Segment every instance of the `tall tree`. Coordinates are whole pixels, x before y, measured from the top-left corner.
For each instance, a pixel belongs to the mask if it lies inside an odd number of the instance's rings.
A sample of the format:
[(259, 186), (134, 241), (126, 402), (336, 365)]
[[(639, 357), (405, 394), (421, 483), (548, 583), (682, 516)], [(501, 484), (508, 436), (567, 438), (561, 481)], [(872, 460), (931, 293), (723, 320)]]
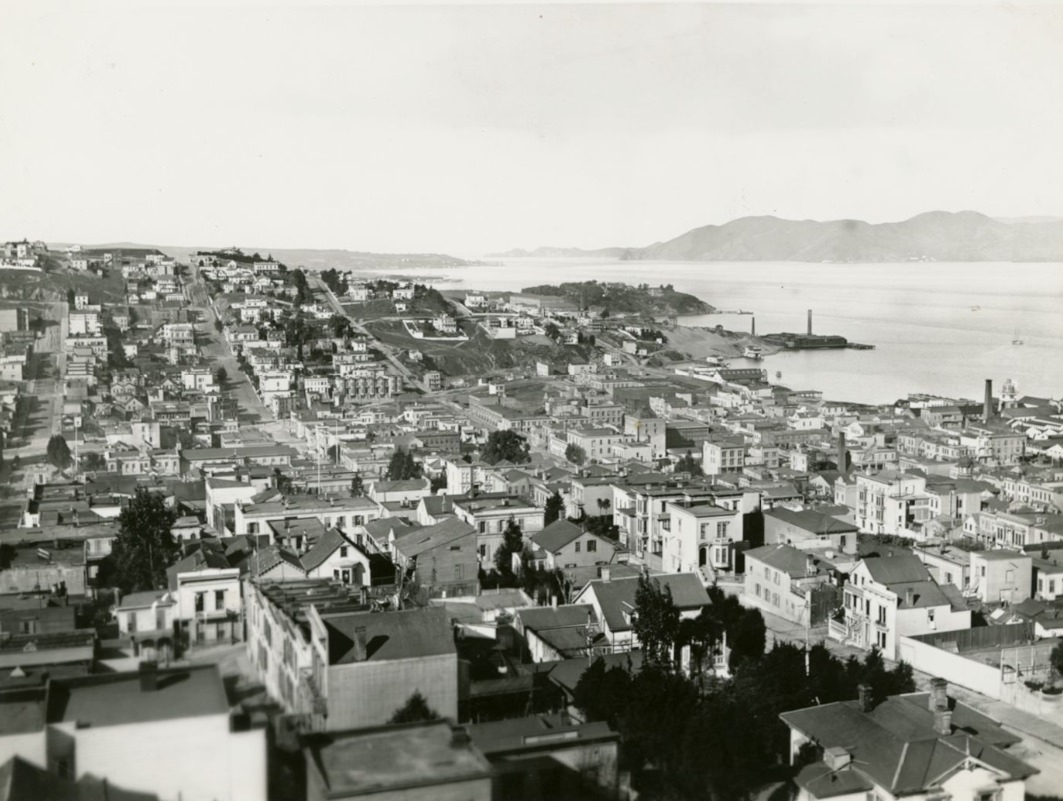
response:
[(356, 474), (352, 479), (350, 491), (353, 497), (360, 497), (364, 495), (364, 483), (360, 474)]
[(334, 337), (338, 339), (347, 336), (351, 333), (351, 325), (350, 321), (346, 316), (338, 314), (333, 314), (329, 319), (329, 327)]
[(421, 478), (422, 474), (422, 465), (415, 460), (411, 452), (399, 447), (394, 451), (385, 474), (388, 480), (405, 480)]
[(530, 461), (530, 450), (526, 438), (513, 430), (503, 430), (490, 432), (481, 456), (482, 460), (490, 464), (495, 464), (503, 460), (518, 464)]
[(59, 434), (51, 436), (46, 447), (46, 457), (49, 463), (61, 470), (64, 470), (71, 466), (73, 460), (70, 449), (64, 437)]
[(570, 462), (577, 465), (583, 465), (586, 460), (586, 453), (584, 448), (574, 443), (571, 443), (566, 446), (565, 453), (565, 458)]
[(548, 525), (559, 519), (562, 515), (564, 508), (564, 501), (556, 490), (547, 500), (545, 507), (544, 518), (544, 524)]
[(496, 550), (494, 558), (495, 565), (499, 572), (506, 576), (512, 576), (514, 572), (512, 565), (512, 555), (517, 554), (522, 554), (524, 549), (523, 532), (512, 516), (508, 521), (503, 534), (503, 542)]
[(179, 549), (171, 534), (171, 528), (177, 516), (175, 511), (167, 507), (161, 495), (140, 488), (118, 517), (119, 529), (110, 557), (113, 563), (114, 583), (124, 592), (165, 588), (166, 584), (166, 569)]
[(641, 645), (645, 659), (650, 663), (670, 670), (674, 663), (674, 650), (680, 631), (680, 617), (669, 586), (663, 587), (658, 579), (642, 575), (638, 580), (635, 596), (636, 615), (632, 625), (634, 631)]

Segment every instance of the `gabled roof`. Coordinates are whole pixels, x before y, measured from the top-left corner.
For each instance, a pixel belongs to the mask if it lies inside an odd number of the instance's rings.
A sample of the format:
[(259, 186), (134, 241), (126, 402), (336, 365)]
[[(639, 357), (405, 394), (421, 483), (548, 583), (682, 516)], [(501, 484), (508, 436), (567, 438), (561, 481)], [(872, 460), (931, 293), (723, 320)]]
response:
[(800, 578), (808, 576), (809, 559), (811, 556), (813, 567), (813, 575), (824, 571), (828, 568), (812, 554), (798, 549), (786, 544), (776, 544), (759, 547), (745, 552), (746, 558), (760, 561), (769, 566), (786, 574), (792, 578)]
[(400, 536), (395, 543), (396, 550), (408, 558), (413, 557), (476, 533), (472, 526), (457, 518), (450, 518), (432, 526), (418, 529)]
[(589, 604), (571, 604), (555, 607), (531, 607), (517, 610), (516, 614), (525, 628), (535, 630), (543, 630), (569, 627), (586, 626), (589, 619), (594, 620), (594, 607)]
[(902, 583), (922, 582), (930, 579), (930, 575), (925, 565), (913, 554), (908, 553), (903, 555), (887, 557), (873, 557), (865, 558), (863, 562), (873, 580), (886, 586)]
[[(934, 713), (929, 710), (929, 693), (890, 697), (867, 713), (854, 701), (838, 702), (784, 713), (779, 716), (787, 725), (813, 740), (823, 748), (842, 748), (852, 756), (850, 771), (864, 776), (896, 796), (920, 792), (972, 758), (1012, 778), (1024, 778), (1038, 771), (1002, 751), (998, 747), (1014, 744), (1019, 739), (1003, 730), (998, 723), (960, 702), (952, 701), (952, 733), (944, 736), (934, 730)], [(821, 771), (802, 772), (801, 777), (811, 785), (822, 780)]]
[(530, 535), (530, 539), (538, 546), (551, 553), (556, 553), (580, 536), (583, 532), (581, 527), (565, 519), (558, 519), (541, 530)]
[(336, 528), (330, 528), (318, 538), (317, 542), (301, 558), (301, 563), (304, 570), (308, 572), (323, 564), (336, 550), (342, 547), (350, 547), (367, 557), (362, 548), (348, 539)]
[(250, 560), (249, 569), (250, 575), (254, 577), (260, 576), (285, 562), (301, 571), (305, 572), (299, 557), (295, 554), (277, 545), (271, 546), (258, 550)]
[(809, 509), (796, 511), (782, 507), (775, 507), (764, 512), (764, 516), (774, 518), (800, 528), (818, 536), (824, 535), (855, 532), (859, 529), (856, 525), (842, 521), (836, 518), (818, 511)]
[[(329, 633), (329, 665), (349, 664), (360, 661), (382, 661), (433, 656), (456, 653), (452, 630), (445, 609), (440, 606), (422, 609), (381, 613), (360, 612), (330, 616), (325, 620)], [(356, 644), (361, 629), (365, 644), (364, 658), (360, 658)]]
[[(593, 591), (609, 629), (615, 632), (630, 630), (631, 626), (625, 614), (635, 610), (635, 598), (639, 577), (592, 580), (578, 595), (575, 600), (585, 599), (588, 593)], [(671, 591), (674, 603), (680, 611), (696, 609), (710, 605), (710, 599), (698, 576), (692, 572), (681, 574), (661, 574), (649, 576), (652, 581), (658, 581), (663, 589), (667, 588)]]

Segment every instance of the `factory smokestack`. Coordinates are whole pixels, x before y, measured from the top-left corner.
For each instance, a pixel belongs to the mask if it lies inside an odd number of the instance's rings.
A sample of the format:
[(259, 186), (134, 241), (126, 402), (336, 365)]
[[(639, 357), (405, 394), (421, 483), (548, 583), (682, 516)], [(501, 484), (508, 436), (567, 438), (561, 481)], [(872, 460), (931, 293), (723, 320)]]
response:
[(985, 379), (985, 392), (983, 414), (983, 422), (987, 422), (992, 418), (993, 414), (992, 385), (992, 379)]
[(848, 454), (846, 444), (846, 437), (844, 432), (839, 432), (837, 440), (837, 452), (836, 456), (837, 464), (837, 468), (840, 472), (848, 474)]
[(811, 337), (813, 332), (812, 323), (812, 310), (808, 308), (807, 313), (807, 335)]
[(755, 318), (754, 316), (751, 320), (751, 336), (756, 336), (756, 329)]

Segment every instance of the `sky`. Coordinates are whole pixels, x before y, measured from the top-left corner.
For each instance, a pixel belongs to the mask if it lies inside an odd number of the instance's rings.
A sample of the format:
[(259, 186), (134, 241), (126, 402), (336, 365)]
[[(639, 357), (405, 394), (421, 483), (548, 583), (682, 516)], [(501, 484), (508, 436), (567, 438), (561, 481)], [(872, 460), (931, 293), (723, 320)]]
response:
[(901, 220), (932, 209), (981, 211), (994, 216), (1063, 216), (1063, 6), (1054, 4), (898, 5), (829, 4), (357, 5), (347, 3), (161, 2), (24, 3), (0, 0), (6, 33), (0, 65), (0, 237), (88, 243), (110, 242), (477, 254), (518, 247), (644, 245), (749, 214), (811, 219)]

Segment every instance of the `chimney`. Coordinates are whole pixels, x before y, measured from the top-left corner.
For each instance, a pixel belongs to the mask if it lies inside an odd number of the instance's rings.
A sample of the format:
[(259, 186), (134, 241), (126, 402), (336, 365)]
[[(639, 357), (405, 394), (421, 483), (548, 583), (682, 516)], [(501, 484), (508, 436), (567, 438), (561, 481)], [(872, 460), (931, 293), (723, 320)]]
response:
[(952, 727), (951, 723), (952, 713), (947, 706), (938, 707), (934, 711), (934, 717), (933, 726), (936, 733), (941, 736), (949, 736), (952, 732)]
[(158, 688), (158, 666), (156, 661), (146, 661), (139, 664), (139, 682), (141, 692), (155, 692)]
[(836, 457), (838, 470), (843, 473), (848, 473), (847, 468), (848, 456), (846, 444), (846, 437), (844, 432), (839, 432), (837, 440), (837, 452)]
[(471, 740), (467, 730), (464, 726), (453, 726), (452, 731), (451, 745), (455, 748), (467, 748), (470, 746)]
[(946, 679), (938, 677), (930, 679), (930, 692), (928, 702), (929, 710), (933, 712), (942, 707), (948, 708), (947, 688), (948, 684)]
[(858, 700), (860, 712), (869, 712), (873, 709), (872, 694), (872, 689), (870, 685), (862, 684), (858, 686)]
[(812, 576), (816, 575), (815, 558), (813, 554), (810, 553), (806, 555), (806, 576)]
[(914, 592), (913, 588), (909, 587), (905, 591), (905, 605), (908, 607), (912, 607), (914, 603)]
[(551, 607), (556, 610), (558, 605), (558, 601), (557, 596), (552, 594), (550, 597)]
[(756, 336), (756, 332), (755, 315), (751, 320), (751, 336)]
[(603, 582), (609, 582), (611, 578), (611, 568), (607, 565), (603, 565), (600, 569), (600, 577)]
[(811, 337), (813, 332), (812, 325), (812, 310), (808, 308), (807, 313), (807, 335)]
[(359, 662), (367, 660), (367, 635), (365, 626), (360, 626), (355, 628), (354, 635), (354, 659)]
[(992, 385), (992, 379), (985, 379), (985, 390), (983, 414), (983, 422), (987, 422), (992, 418), (993, 414)]

